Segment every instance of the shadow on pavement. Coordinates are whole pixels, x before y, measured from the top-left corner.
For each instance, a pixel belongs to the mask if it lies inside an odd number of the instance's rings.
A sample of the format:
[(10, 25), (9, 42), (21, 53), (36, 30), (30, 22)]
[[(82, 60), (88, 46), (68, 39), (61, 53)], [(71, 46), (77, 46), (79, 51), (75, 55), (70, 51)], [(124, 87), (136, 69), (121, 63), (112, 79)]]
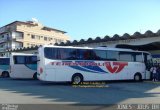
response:
[(54, 102), (60, 102), (58, 103), (65, 102), (74, 102), (75, 104), (82, 105), (87, 104), (91, 105), (98, 104), (103, 105), (98, 109), (103, 109), (103, 106), (106, 107), (102, 104), (116, 104), (126, 100), (130, 98), (139, 98), (152, 97), (156, 97), (155, 94), (160, 94), (160, 90), (159, 92), (146, 92), (160, 86), (160, 83), (142, 82), (136, 83), (132, 81), (128, 81), (126, 82), (122, 81), (118, 82), (106, 82), (107, 87), (82, 87), (76, 86), (78, 87), (74, 87), (69, 83), (50, 83), (52, 82), (46, 83), (36, 80), (29, 80), (13, 79), (15, 80), (8, 78), (0, 78), (0, 90), (10, 91), (10, 92), (14, 91), (14, 93), (26, 93), (23, 95), (28, 96), (37, 96), (38, 98), (45, 99), (49, 99), (51, 103)]

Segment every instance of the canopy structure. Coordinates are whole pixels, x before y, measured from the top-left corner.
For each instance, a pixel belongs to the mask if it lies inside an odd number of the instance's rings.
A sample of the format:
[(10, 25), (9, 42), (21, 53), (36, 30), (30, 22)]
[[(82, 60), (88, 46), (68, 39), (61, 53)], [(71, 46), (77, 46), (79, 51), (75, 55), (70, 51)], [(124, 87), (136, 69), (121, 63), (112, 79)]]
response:
[(133, 45), (119, 44), (115, 46), (118, 48), (124, 48), (136, 50), (146, 51), (159, 50), (160, 50), (160, 42), (155, 42), (151, 43), (142, 45)]

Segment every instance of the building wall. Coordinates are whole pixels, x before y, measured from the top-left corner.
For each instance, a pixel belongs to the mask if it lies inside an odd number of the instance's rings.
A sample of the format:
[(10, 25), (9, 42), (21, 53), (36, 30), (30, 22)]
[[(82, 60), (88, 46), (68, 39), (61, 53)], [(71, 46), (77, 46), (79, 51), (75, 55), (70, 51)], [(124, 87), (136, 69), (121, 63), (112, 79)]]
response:
[[(23, 37), (25, 38), (21, 39), (20, 39), (16, 41), (23, 42), (24, 42), (23, 47), (33, 46), (34, 44), (39, 45), (48, 44), (52, 44), (56, 43), (56, 40), (59, 40), (59, 44), (61, 42), (67, 42), (65, 41), (69, 40), (69, 36), (67, 36), (67, 35), (57, 31), (49, 31), (40, 29), (43, 27), (41, 26), (33, 26), (21, 24), (19, 25), (17, 25), (17, 27), (16, 31), (23, 32)], [(32, 38), (32, 36), (35, 36), (35, 39)], [(48, 40), (44, 40), (45, 36), (47, 39)]]

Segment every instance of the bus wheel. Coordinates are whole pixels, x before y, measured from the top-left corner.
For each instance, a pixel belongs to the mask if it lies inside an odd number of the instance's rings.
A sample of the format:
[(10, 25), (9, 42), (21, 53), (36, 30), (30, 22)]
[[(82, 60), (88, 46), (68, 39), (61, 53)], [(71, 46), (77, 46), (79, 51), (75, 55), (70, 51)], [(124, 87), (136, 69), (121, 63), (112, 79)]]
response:
[(134, 76), (134, 81), (138, 82), (142, 81), (142, 77), (140, 73), (136, 73)]
[(37, 73), (34, 73), (33, 78), (35, 80), (37, 80)]
[(83, 76), (81, 74), (77, 73), (78, 74), (74, 74), (72, 77), (72, 84), (81, 84), (79, 83), (83, 82)]
[(0, 76), (5, 77), (9, 77), (9, 73), (5, 71), (1, 73), (3, 74)]

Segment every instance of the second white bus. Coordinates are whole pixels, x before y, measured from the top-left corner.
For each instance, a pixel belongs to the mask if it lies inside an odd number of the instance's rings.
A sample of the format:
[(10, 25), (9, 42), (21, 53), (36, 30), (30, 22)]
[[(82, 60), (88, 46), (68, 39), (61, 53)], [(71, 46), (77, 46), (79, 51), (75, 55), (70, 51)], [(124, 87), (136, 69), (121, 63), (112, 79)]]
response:
[(10, 77), (13, 78), (32, 78), (36, 79), (37, 77), (37, 56), (32, 54), (16, 53), (12, 53), (10, 57)]
[(38, 60), (40, 60), (37, 62), (38, 66), (38, 75), (37, 73), (38, 79), (45, 81), (55, 81), (53, 82), (65, 81), (63, 82), (69, 81), (77, 83), (79, 83), (83, 81), (87, 81), (118, 80), (131, 80), (140, 81), (144, 79), (149, 79), (149, 73), (147, 63), (151, 60), (151, 56), (150, 53), (141, 51), (135, 51), (128, 49), (109, 48), (105, 47), (98, 48), (78, 47), (55, 46), (54, 46), (43, 46), (39, 48)]

